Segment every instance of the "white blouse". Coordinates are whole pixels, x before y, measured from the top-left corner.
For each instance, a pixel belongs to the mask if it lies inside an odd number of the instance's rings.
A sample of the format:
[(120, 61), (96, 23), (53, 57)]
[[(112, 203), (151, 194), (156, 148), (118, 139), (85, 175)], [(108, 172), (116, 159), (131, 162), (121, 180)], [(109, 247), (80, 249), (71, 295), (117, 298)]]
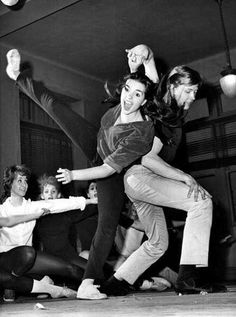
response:
[[(83, 197), (71, 197), (67, 199), (62, 198), (62, 199), (49, 200), (45, 201), (44, 200), (36, 201), (27, 200), (23, 197), (23, 202), (21, 206), (14, 207), (11, 203), (11, 198), (9, 197), (0, 207), (0, 217), (9, 217), (15, 215), (38, 213), (40, 212), (42, 208), (49, 209), (51, 213), (58, 213), (76, 209), (84, 210), (86, 206), (86, 199)], [(12, 227), (4, 227), (0, 228), (0, 252), (5, 252), (13, 248), (18, 246), (25, 245), (32, 246), (32, 235), (36, 220), (32, 220), (27, 222), (21, 223)]]

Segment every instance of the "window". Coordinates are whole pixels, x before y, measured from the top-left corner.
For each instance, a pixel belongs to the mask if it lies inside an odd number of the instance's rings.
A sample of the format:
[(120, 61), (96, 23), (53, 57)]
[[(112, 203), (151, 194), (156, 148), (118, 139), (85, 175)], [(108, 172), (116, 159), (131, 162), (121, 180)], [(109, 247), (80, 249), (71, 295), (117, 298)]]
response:
[(20, 93), (20, 108), (21, 130), (21, 153), (22, 163), (31, 168), (33, 172), (38, 176), (44, 173), (55, 175), (56, 171), (59, 167), (65, 167), (69, 169), (73, 169), (72, 148), (72, 144), (70, 140), (51, 118), (45, 112), (23, 93)]

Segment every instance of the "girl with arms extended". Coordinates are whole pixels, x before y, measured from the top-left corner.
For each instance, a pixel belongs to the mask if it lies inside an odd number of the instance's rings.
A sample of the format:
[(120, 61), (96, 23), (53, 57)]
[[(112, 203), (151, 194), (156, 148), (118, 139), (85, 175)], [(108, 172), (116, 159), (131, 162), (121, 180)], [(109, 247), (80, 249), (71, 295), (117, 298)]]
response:
[(4, 193), (0, 207), (0, 285), (7, 289), (11, 289), (22, 292), (43, 293), (48, 293), (53, 297), (75, 297), (76, 293), (69, 289), (65, 289), (51, 285), (45, 277), (41, 282), (28, 277), (32, 274), (43, 275), (50, 274), (68, 277), (77, 281), (81, 280), (83, 274), (86, 261), (81, 258), (81, 267), (73, 264), (69, 262), (36, 250), (32, 246), (32, 235), (36, 219), (46, 212), (57, 213), (73, 209), (84, 209), (88, 203), (97, 203), (83, 197), (74, 197), (70, 199), (58, 199), (47, 201), (31, 201), (24, 198), (28, 188), (28, 180), (30, 176), (30, 170), (22, 165), (16, 165), (6, 168), (3, 181)]

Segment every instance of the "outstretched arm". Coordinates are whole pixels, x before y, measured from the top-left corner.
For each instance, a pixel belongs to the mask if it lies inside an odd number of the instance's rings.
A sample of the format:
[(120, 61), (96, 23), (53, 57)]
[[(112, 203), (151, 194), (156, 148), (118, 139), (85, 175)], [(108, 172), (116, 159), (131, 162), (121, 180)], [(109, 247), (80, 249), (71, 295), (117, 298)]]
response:
[(33, 213), (33, 212), (37, 213), (38, 211), (42, 209), (49, 209), (51, 214), (58, 213), (66, 212), (70, 210), (75, 210), (77, 209), (84, 210), (87, 204), (95, 203), (95, 201), (91, 201), (90, 199), (86, 199), (85, 197), (81, 196), (73, 197), (73, 196), (68, 198), (52, 199), (46, 200), (32, 201), (28, 204), (28, 208), (29, 212)]
[(142, 44), (140, 44), (130, 49), (126, 49), (129, 67), (130, 68), (130, 72), (135, 72), (138, 70), (139, 66), (143, 65), (145, 69), (145, 75), (151, 79), (154, 83), (158, 83), (159, 82), (159, 78), (156, 67), (152, 50), (146, 45)]
[(49, 213), (49, 211), (45, 209), (44, 209), (39, 212), (40, 213), (22, 215), (18, 215), (7, 217), (0, 217), (0, 227), (12, 227), (16, 225), (21, 223), (30, 221), (35, 220)]
[(83, 181), (84, 180), (90, 180), (104, 178), (109, 176), (115, 173), (117, 171), (107, 164), (103, 163), (105, 164), (98, 166), (90, 168), (83, 169), (77, 170), (71, 170), (59, 168), (57, 171), (58, 173), (56, 176), (57, 180), (63, 184), (66, 184), (72, 181), (77, 180)]

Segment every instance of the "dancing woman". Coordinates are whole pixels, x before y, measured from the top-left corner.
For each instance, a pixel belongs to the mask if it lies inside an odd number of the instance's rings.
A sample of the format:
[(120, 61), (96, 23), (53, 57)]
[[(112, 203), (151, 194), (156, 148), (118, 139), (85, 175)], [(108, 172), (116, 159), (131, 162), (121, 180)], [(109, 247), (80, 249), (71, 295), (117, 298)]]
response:
[[(97, 231), (93, 240), (83, 281), (77, 293), (77, 298), (90, 299), (98, 299), (107, 298), (106, 294), (100, 293), (94, 283), (95, 279), (100, 281), (104, 279), (103, 267), (111, 248), (125, 197), (124, 191), (123, 178), (125, 170), (151, 150), (154, 134), (153, 123), (149, 116), (145, 115), (143, 109), (150, 106), (153, 102), (154, 86), (152, 81), (141, 73), (137, 72), (127, 75), (117, 89), (117, 105), (106, 112), (101, 121), (101, 126), (97, 138), (97, 149), (99, 160), (94, 167), (75, 171), (61, 170), (58, 179), (66, 183), (73, 179), (84, 180), (97, 179), (98, 205), (99, 214)], [(81, 148), (89, 159), (93, 161), (96, 151), (96, 131), (89, 123), (77, 114), (70, 110), (68, 106), (55, 99), (47, 90), (25, 74), (19, 72), (20, 56), (17, 50), (10, 50), (7, 55), (8, 60), (7, 73), (9, 77), (17, 81), (18, 87), (48, 113)], [(144, 66), (148, 69), (149, 62), (153, 57), (147, 49)]]
[(133, 285), (140, 275), (164, 254), (168, 246), (168, 236), (165, 218), (162, 207), (168, 207), (186, 211), (187, 215), (183, 237), (179, 275), (175, 286), (177, 293), (199, 293), (204, 289), (196, 285), (196, 267), (208, 267), (209, 242), (212, 219), (212, 204), (211, 197), (204, 188), (199, 185), (192, 176), (170, 165), (174, 158), (181, 140), (183, 119), (188, 109), (195, 99), (196, 94), (201, 84), (201, 78), (197, 72), (186, 66), (179, 66), (174, 68), (161, 79), (156, 98), (159, 113), (155, 123), (156, 131), (152, 150), (142, 158), (141, 164), (133, 165), (126, 173), (124, 177), (125, 189), (126, 194), (134, 204), (140, 221), (148, 238), (119, 268), (114, 275), (106, 284), (106, 292), (118, 295), (115, 281), (124, 281)]

